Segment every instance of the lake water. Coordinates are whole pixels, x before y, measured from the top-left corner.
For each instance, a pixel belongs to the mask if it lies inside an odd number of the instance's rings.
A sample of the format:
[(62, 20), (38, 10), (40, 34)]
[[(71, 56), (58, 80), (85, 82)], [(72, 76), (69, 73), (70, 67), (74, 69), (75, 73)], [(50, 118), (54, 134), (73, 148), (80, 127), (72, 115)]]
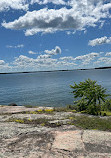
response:
[(26, 105), (47, 106), (56, 106), (54, 107), (60, 106), (64, 106), (69, 104), (73, 104), (74, 98), (73, 99), (73, 94), (69, 93), (73, 90), (70, 87), (71, 84), (72, 86), (74, 82), (79, 83), (79, 82), (89, 78), (93, 80), (96, 80), (98, 84), (100, 84), (106, 88), (107, 88), (107, 92), (111, 94), (111, 69), (107, 69), (101, 70), (97, 69), (99, 70), (81, 70), (67, 71), (47, 72), (28, 73), (10, 74), (0, 74), (0, 104), (2, 105), (6, 105), (10, 103), (15, 103), (19, 105)]

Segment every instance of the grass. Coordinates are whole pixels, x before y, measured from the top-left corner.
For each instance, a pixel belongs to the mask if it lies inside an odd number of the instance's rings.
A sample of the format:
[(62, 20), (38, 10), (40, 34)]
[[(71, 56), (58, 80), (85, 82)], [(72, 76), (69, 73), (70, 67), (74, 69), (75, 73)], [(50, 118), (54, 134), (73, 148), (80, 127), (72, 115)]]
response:
[(53, 114), (54, 110), (55, 109), (38, 109), (40, 110), (32, 111), (27, 111), (21, 112), (19, 113), (26, 114), (46, 114), (44, 113), (49, 114)]
[[(67, 118), (71, 120), (66, 124), (69, 125), (74, 125), (79, 128), (82, 129), (97, 130), (107, 131), (111, 131), (111, 118), (107, 118), (107, 119), (100, 118), (96, 116), (97, 117), (81, 116), (77, 116), (71, 115), (73, 116), (70, 116)], [(48, 122), (53, 121), (52, 119), (40, 118), (39, 118), (35, 120), (27, 119), (12, 118), (7, 121), (9, 122), (13, 122), (25, 124), (29, 124), (38, 125), (50, 127), (58, 127), (62, 125), (62, 123), (60, 122), (54, 123), (52, 124)]]
[(104, 116), (104, 112), (106, 115), (107, 116), (111, 116), (111, 112), (109, 111), (101, 111), (102, 116)]
[(65, 106), (67, 107), (58, 107), (54, 108), (54, 111), (57, 112), (74, 112), (75, 114), (76, 110), (74, 109), (69, 108), (69, 106)]
[(45, 126), (50, 127), (57, 127), (63, 125), (59, 123), (52, 124), (48, 122), (50, 121), (53, 121), (53, 119), (39, 118), (35, 120), (31, 120), (30, 118), (28, 119), (22, 119), (16, 118), (12, 118), (6, 121), (9, 122), (14, 122), (24, 124), (32, 124), (36, 126), (37, 125)]
[[(70, 116), (66, 117), (63, 118), (65, 119), (69, 119), (69, 122), (68, 120), (67, 125), (73, 125), (81, 129), (98, 130), (107, 131), (111, 131), (111, 118), (105, 118), (104, 120), (104, 117), (100, 118), (99, 116), (92, 116), (86, 115), (76, 116), (72, 113)], [(32, 124), (36, 126), (37, 125), (45, 126), (50, 127), (58, 127), (62, 125), (64, 123), (60, 122), (51, 123), (49, 122), (55, 120), (53, 119), (48, 119), (44, 117), (45, 118), (39, 118), (35, 120), (29, 119), (31, 118), (27, 119), (13, 118), (11, 118), (7, 121), (9, 122), (13, 122), (25, 124)], [(111, 116), (111, 112), (107, 112), (107, 115)], [(50, 111), (44, 111), (47, 112), (52, 112), (50, 113), (54, 112), (52, 110)], [(103, 113), (105, 112), (104, 110)]]
[[(88, 115), (74, 116), (73, 112), (74, 113), (76, 113), (77, 111), (70, 106), (71, 107), (64, 107), (49, 109), (47, 108), (41, 109), (34, 111), (22, 112), (25, 114), (55, 114), (57, 112), (72, 112), (68, 118), (69, 119), (71, 120), (66, 124), (69, 125), (75, 125), (75, 126), (80, 128), (82, 129), (99, 130), (107, 131), (111, 131), (111, 119), (110, 117), (106, 119), (102, 118), (101, 118), (98, 116), (94, 116), (92, 115), (91, 117)], [(29, 119), (31, 118), (27, 119), (12, 118), (7, 121), (12, 122), (13, 122), (25, 124), (29, 124), (45, 126), (50, 127), (57, 127), (62, 125), (62, 123), (56, 123), (52, 124), (48, 122), (53, 121), (53, 119), (48, 119), (44, 117), (45, 118), (39, 118), (35, 120)], [(109, 111), (101, 111), (101, 116), (105, 116), (103, 115), (106, 114), (106, 116), (111, 116), (111, 112)], [(78, 112), (78, 113), (84, 114), (86, 112), (84, 111), (80, 111), (82, 112)], [(66, 117), (63, 119), (67, 119)]]
[(111, 131), (111, 118), (105, 119), (97, 117), (80, 116), (70, 116), (69, 119), (71, 120), (70, 124), (75, 125), (75, 126), (83, 129), (88, 129), (93, 130), (97, 129), (95, 130)]
[(29, 108), (38, 108), (38, 106), (28, 105), (24, 105), (24, 107)]
[(71, 112), (75, 113), (76, 111), (77, 110), (70, 109), (66, 107), (58, 107), (56, 108), (51, 109), (45, 108), (47, 109), (43, 108), (45, 109), (41, 109), (34, 111), (27, 111), (21, 112), (19, 113), (26, 114), (46, 114), (44, 113), (49, 114), (54, 114), (54, 112)]
[(10, 122), (14, 122), (28, 124), (43, 124), (41, 123), (47, 124), (48, 121), (50, 121), (50, 119), (43, 118), (39, 118), (35, 120), (29, 119), (31, 118), (27, 119), (23, 119), (15, 118), (11, 118), (7, 121)]

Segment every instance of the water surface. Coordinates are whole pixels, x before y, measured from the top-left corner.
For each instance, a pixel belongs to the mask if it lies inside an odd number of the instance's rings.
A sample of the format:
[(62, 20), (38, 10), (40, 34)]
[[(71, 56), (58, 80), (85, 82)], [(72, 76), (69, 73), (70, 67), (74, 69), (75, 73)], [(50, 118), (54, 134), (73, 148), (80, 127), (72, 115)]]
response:
[(73, 94), (69, 93), (73, 90), (70, 87), (71, 84), (72, 86), (74, 82), (79, 83), (79, 82), (89, 78), (93, 80), (96, 80), (98, 84), (100, 84), (106, 88), (107, 88), (107, 92), (111, 94), (111, 69), (105, 69), (101, 70), (97, 69), (98, 70), (82, 70), (66, 71), (46, 72), (29, 73), (9, 74), (0, 74), (0, 104), (2, 105), (6, 105), (13, 102), (19, 105), (27, 105), (48, 106), (64, 106), (69, 104), (73, 104), (74, 98), (73, 99)]

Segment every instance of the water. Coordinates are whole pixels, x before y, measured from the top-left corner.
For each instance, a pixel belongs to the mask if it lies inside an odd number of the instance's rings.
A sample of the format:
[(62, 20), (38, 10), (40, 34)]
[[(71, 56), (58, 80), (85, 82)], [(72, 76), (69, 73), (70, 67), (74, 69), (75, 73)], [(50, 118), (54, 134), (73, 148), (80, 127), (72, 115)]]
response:
[(102, 70), (77, 70), (73, 71), (43, 72), (32, 73), (10, 74), (0, 74), (0, 104), (3, 105), (7, 105), (10, 103), (15, 103), (19, 105), (26, 105), (47, 106), (55, 106), (55, 107), (68, 105), (69, 104), (73, 104), (74, 99), (72, 93), (69, 93), (73, 90), (70, 87), (71, 84), (72, 86), (74, 82), (79, 83), (79, 82), (89, 78), (93, 80), (96, 80), (98, 84), (100, 84), (106, 88), (107, 88), (107, 92), (111, 94), (111, 69), (106, 69)]

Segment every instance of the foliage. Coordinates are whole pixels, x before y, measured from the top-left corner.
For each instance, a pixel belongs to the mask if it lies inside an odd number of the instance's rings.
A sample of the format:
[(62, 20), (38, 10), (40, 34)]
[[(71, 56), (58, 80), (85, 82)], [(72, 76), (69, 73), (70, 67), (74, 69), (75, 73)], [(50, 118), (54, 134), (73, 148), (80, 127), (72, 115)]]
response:
[(106, 99), (104, 103), (103, 102), (102, 110), (106, 110), (111, 111), (111, 99)]
[(109, 111), (101, 111), (101, 116), (111, 116), (111, 112)]
[(106, 89), (102, 87), (103, 86), (97, 84), (96, 81), (94, 81), (90, 79), (84, 81), (77, 84), (75, 82), (73, 87), (72, 85), (70, 86), (73, 90), (74, 98), (81, 98), (81, 99), (73, 103), (78, 107), (78, 111), (81, 111), (86, 110), (88, 113), (96, 115), (101, 111), (101, 108), (102, 102), (105, 102), (105, 98), (109, 95), (104, 94), (106, 93)]
[(50, 114), (54, 112), (54, 109), (45, 109), (45, 112)]
[(29, 108), (35, 108), (35, 106), (29, 105), (24, 105), (24, 107)]
[(97, 116), (90, 117), (88, 116), (73, 116), (68, 118), (71, 120), (70, 125), (75, 125), (75, 126), (83, 129), (98, 130), (107, 131), (111, 131), (111, 118), (107, 118), (107, 119), (100, 118)]
[(65, 107), (55, 107), (54, 110), (56, 112), (76, 112), (76, 107), (72, 105), (68, 105)]

